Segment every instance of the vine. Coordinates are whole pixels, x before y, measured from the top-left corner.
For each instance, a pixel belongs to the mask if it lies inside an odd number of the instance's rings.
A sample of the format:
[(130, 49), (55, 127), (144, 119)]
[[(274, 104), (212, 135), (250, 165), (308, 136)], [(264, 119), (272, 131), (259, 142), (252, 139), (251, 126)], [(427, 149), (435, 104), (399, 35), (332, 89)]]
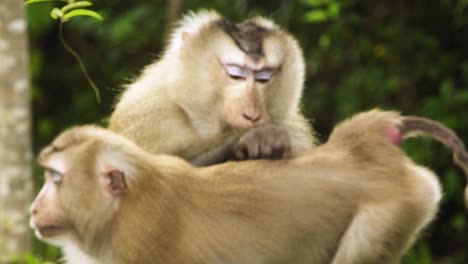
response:
[(103, 20), (102, 16), (98, 13), (87, 8), (93, 5), (90, 1), (61, 0), (26, 0), (25, 5), (44, 2), (62, 2), (65, 4), (60, 8), (53, 8), (50, 13), (51, 18), (59, 21), (58, 28), (60, 41), (67, 52), (72, 55), (77, 62), (84, 76), (91, 87), (95, 93), (96, 99), (100, 104), (101, 98), (99, 90), (97, 86), (93, 80), (90, 76), (80, 56), (71, 46), (66, 40), (63, 33), (63, 25), (67, 22), (74, 17), (81, 16), (85, 16), (93, 18), (101, 21)]

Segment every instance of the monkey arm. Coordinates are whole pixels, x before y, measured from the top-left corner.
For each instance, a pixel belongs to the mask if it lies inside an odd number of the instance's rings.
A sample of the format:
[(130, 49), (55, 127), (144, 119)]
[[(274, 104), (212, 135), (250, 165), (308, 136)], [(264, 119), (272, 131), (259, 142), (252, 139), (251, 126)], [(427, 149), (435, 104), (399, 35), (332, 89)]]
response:
[(199, 155), (190, 161), (191, 164), (198, 167), (203, 166), (207, 166), (225, 162), (234, 158), (234, 150), (240, 137), (236, 136), (232, 136), (220, 145), (213, 148)]
[(194, 166), (207, 166), (225, 162), (234, 159), (240, 160), (251, 159), (273, 159), (288, 158), (300, 154), (313, 147), (315, 139), (307, 122), (302, 116), (297, 116), (298, 120), (291, 120), (284, 125), (267, 125), (251, 128), (241, 136), (227, 136), (224, 142), (202, 153), (190, 161)]

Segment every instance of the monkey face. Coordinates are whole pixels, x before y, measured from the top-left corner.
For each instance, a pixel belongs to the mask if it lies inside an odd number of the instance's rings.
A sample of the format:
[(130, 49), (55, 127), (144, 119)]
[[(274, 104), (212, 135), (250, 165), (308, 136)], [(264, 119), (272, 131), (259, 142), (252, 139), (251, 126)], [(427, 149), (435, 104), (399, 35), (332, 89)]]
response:
[[(234, 41), (224, 36), (225, 38), (222, 44), (216, 45), (220, 47), (214, 64), (217, 67), (212, 71), (217, 73), (214, 82), (222, 84), (217, 90), (220, 91), (220, 95), (222, 103), (221, 109), (222, 119), (229, 126), (242, 129), (249, 128), (266, 124), (271, 121), (271, 114), (268, 108), (271, 103), (270, 94), (276, 90), (281, 89), (278, 84), (282, 77), (281, 64), (283, 54), (276, 52), (272, 52), (272, 54), (263, 54), (263, 48), (261, 54), (253, 54), (247, 53), (237, 46)], [(271, 46), (268, 41), (263, 41), (264, 45)]]
[(276, 71), (275, 69), (264, 69), (256, 70), (246, 66), (238, 64), (224, 63), (221, 65), (225, 72), (226, 85), (224, 95), (225, 97), (223, 109), (223, 120), (229, 125), (235, 128), (248, 128), (265, 124), (269, 122), (270, 118), (265, 106), (265, 90), (268, 89), (268, 84)]
[(58, 138), (53, 144), (42, 151), (39, 158), (39, 162), (44, 169), (45, 179), (44, 185), (30, 207), (30, 225), (35, 231), (36, 237), (58, 246), (62, 246), (69, 241), (90, 239), (89, 236), (98, 236), (97, 230), (102, 230), (102, 225), (106, 226), (115, 213), (120, 200), (118, 195), (126, 191), (127, 187), (123, 171), (116, 169), (109, 164), (105, 164), (102, 152), (98, 151), (99, 145), (98, 140), (74, 138), (72, 129), (72, 133), (64, 133), (64, 136)]
[[(277, 26), (268, 21), (259, 18), (248, 20), (235, 24), (225, 20), (210, 17), (211, 22), (175, 31), (173, 42), (178, 43), (172, 45), (162, 61), (177, 60), (176, 76), (183, 76), (183, 83), (179, 77), (170, 86), (169, 92), (174, 101), (190, 116), (192, 123), (197, 124), (216, 123), (237, 129), (244, 129), (282, 121), (295, 111), (302, 90), (304, 66), (300, 49), (294, 39), (280, 30)], [(187, 97), (187, 88), (194, 92)]]
[(33, 202), (30, 208), (30, 225), (35, 231), (36, 236), (53, 244), (58, 245), (56, 240), (70, 233), (71, 227), (72, 227), (62, 206), (60, 197), (62, 181), (64, 176), (65, 164), (61, 156), (56, 156), (48, 162), (46, 167), (44, 167), (45, 181), (41, 190)]

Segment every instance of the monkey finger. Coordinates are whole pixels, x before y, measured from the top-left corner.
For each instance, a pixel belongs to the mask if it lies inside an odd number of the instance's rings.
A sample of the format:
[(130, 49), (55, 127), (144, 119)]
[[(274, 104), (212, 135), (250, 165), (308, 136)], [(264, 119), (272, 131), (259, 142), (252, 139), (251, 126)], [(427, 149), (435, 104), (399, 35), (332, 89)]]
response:
[(274, 144), (272, 148), (273, 149), (272, 154), (272, 158), (275, 159), (279, 159), (289, 157), (291, 150), (291, 148), (289, 142), (283, 142), (283, 144)]
[(240, 149), (236, 149), (234, 152), (234, 156), (235, 160), (245, 160), (247, 156), (245, 153), (245, 150)]
[(273, 146), (275, 139), (275, 137), (273, 133), (268, 133), (268, 130), (264, 130), (262, 131), (263, 133), (261, 138), (260, 147), (260, 154), (261, 158), (271, 158), (273, 150)]
[(271, 146), (271, 144), (261, 144), (260, 147), (260, 158), (272, 158), (273, 150)]
[(283, 157), (284, 156), (285, 148), (281, 147), (279, 148), (272, 148), (272, 150), (270, 158), (273, 159), (279, 159)]
[(242, 143), (238, 143), (236, 147), (235, 147), (233, 152), (235, 161), (236, 160), (244, 160), (248, 159), (248, 152), (247, 145)]
[(286, 146), (283, 153), (282, 158), (290, 158), (292, 156), (292, 152), (291, 148), (292, 148), (290, 144)]
[(248, 159), (258, 159), (260, 154), (260, 145), (258, 141), (253, 141), (249, 144), (247, 145)]
[(288, 157), (291, 151), (291, 145), (289, 137), (287, 134), (283, 134), (278, 138), (276, 138), (272, 146), (274, 154), (274, 158), (278, 158), (276, 159)]

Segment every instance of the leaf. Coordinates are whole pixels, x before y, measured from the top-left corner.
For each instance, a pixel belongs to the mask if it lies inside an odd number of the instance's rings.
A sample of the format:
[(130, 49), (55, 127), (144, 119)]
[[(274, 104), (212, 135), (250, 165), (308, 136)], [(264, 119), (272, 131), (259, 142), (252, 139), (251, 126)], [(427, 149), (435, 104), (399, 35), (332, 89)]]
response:
[(77, 1), (79, 2), (74, 2), (66, 5), (61, 8), (61, 10), (64, 14), (73, 9), (86, 7), (94, 5), (91, 2), (87, 1)]
[(319, 39), (319, 46), (323, 48), (328, 48), (330, 45), (331, 41), (329, 36), (325, 35), (321, 35)]
[(315, 10), (308, 12), (305, 16), (305, 20), (308, 22), (314, 23), (318, 23), (323, 22), (328, 20), (328, 15), (326, 11), (322, 10)]
[(27, 5), (35, 3), (46, 2), (53, 2), (62, 1), (60, 0), (28, 0), (23, 4)]
[(67, 22), (70, 19), (77, 16), (87, 16), (92, 17), (98, 20), (102, 21), (103, 19), (101, 15), (94, 11), (89, 10), (85, 9), (75, 9), (77, 10), (73, 10), (67, 13), (63, 16), (63, 22)]
[(50, 13), (50, 16), (55, 20), (59, 19), (57, 18), (62, 18), (63, 16), (63, 14), (59, 8), (53, 8)]
[(333, 3), (328, 6), (328, 15), (331, 17), (337, 17), (339, 15), (340, 9), (340, 4), (338, 3)]

